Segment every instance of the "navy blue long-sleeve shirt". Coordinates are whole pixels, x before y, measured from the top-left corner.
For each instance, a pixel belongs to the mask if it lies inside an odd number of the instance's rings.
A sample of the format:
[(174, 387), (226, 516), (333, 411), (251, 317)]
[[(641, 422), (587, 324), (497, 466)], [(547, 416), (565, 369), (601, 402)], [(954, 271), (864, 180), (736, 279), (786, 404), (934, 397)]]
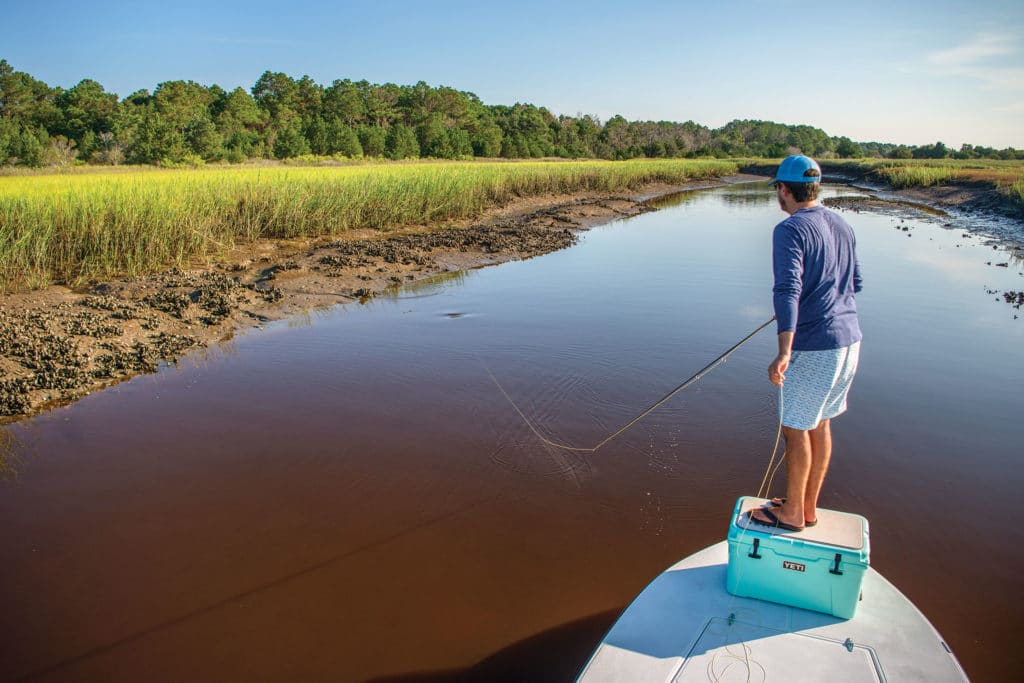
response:
[(862, 335), (859, 325), (854, 294), (863, 288), (856, 252), (856, 241), (852, 227), (838, 214), (820, 205), (799, 210), (776, 226), (773, 233), (773, 265), (774, 277), (773, 300), (778, 332), (795, 331), (792, 350), (824, 350), (844, 347), (861, 340)]

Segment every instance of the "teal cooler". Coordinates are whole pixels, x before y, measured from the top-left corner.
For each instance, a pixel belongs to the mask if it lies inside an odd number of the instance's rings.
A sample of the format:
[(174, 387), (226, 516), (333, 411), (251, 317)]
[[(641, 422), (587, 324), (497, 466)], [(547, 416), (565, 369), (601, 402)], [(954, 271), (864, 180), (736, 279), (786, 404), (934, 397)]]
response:
[(752, 497), (741, 497), (736, 504), (728, 535), (729, 556), (726, 587), (729, 593), (743, 597), (755, 598), (825, 613), (847, 619), (854, 616), (860, 596), (862, 580), (869, 564), (869, 542), (868, 521), (861, 515), (818, 509), (818, 525), (794, 532), (749, 522), (748, 510), (767, 505), (769, 500)]

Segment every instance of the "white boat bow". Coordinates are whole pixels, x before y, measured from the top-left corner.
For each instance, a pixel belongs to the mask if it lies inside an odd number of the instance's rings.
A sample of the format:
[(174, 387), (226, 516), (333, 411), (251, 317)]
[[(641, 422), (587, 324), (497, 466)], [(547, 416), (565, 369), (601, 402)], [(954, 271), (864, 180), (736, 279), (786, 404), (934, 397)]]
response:
[(961, 666), (934, 627), (909, 600), (870, 566), (862, 582), (862, 598), (853, 619), (842, 619), (822, 613), (729, 594), (726, 590), (728, 547), (725, 540), (684, 559), (658, 576), (626, 609), (598, 647), (578, 679), (583, 683), (660, 681), (678, 683), (694, 681), (850, 681), (967, 681)]

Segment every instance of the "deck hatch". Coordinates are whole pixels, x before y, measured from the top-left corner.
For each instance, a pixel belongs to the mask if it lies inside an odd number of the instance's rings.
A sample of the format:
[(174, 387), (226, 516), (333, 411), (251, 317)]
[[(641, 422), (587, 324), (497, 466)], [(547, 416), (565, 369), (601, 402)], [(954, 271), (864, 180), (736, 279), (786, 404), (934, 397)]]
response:
[(796, 632), (787, 632), (744, 622), (737, 618), (716, 618), (707, 622), (699, 638), (687, 654), (672, 683), (705, 682), (711, 680), (727, 683), (731, 681), (748, 681), (752, 683), (773, 680), (830, 680), (854, 683), (882, 683), (886, 680), (873, 648), (859, 644)]

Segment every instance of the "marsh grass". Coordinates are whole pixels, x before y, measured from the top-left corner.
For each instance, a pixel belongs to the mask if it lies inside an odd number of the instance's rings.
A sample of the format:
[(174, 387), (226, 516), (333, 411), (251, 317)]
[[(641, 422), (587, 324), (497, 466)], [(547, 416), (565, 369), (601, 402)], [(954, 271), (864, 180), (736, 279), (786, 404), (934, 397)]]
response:
[(881, 167), (875, 170), (875, 174), (885, 179), (889, 184), (898, 189), (917, 187), (926, 187), (964, 179), (968, 176), (963, 169), (945, 167), (909, 166), (895, 166), (893, 167)]
[(471, 218), (517, 197), (585, 191), (622, 192), (653, 182), (678, 183), (735, 173), (736, 163), (710, 160), (644, 160), (623, 162), (441, 162), (315, 167), (244, 167), (11, 175), (0, 177), (0, 289), (41, 288), (53, 282), (76, 284), (92, 278), (146, 274), (173, 266), (218, 258), (234, 247), (261, 238), (333, 236), (355, 229), (387, 230), (404, 226)]
[(1015, 181), (1012, 185), (1007, 186), (1006, 191), (1008, 195), (1018, 209), (1024, 214), (1024, 179)]
[(914, 187), (924, 187), (951, 182), (984, 182), (1012, 193), (1012, 187), (1024, 178), (1024, 162), (1020, 161), (935, 159), (905, 160), (860, 159), (856, 160), (829, 160), (824, 163), (830, 168), (871, 175), (886, 182), (899, 189)]

